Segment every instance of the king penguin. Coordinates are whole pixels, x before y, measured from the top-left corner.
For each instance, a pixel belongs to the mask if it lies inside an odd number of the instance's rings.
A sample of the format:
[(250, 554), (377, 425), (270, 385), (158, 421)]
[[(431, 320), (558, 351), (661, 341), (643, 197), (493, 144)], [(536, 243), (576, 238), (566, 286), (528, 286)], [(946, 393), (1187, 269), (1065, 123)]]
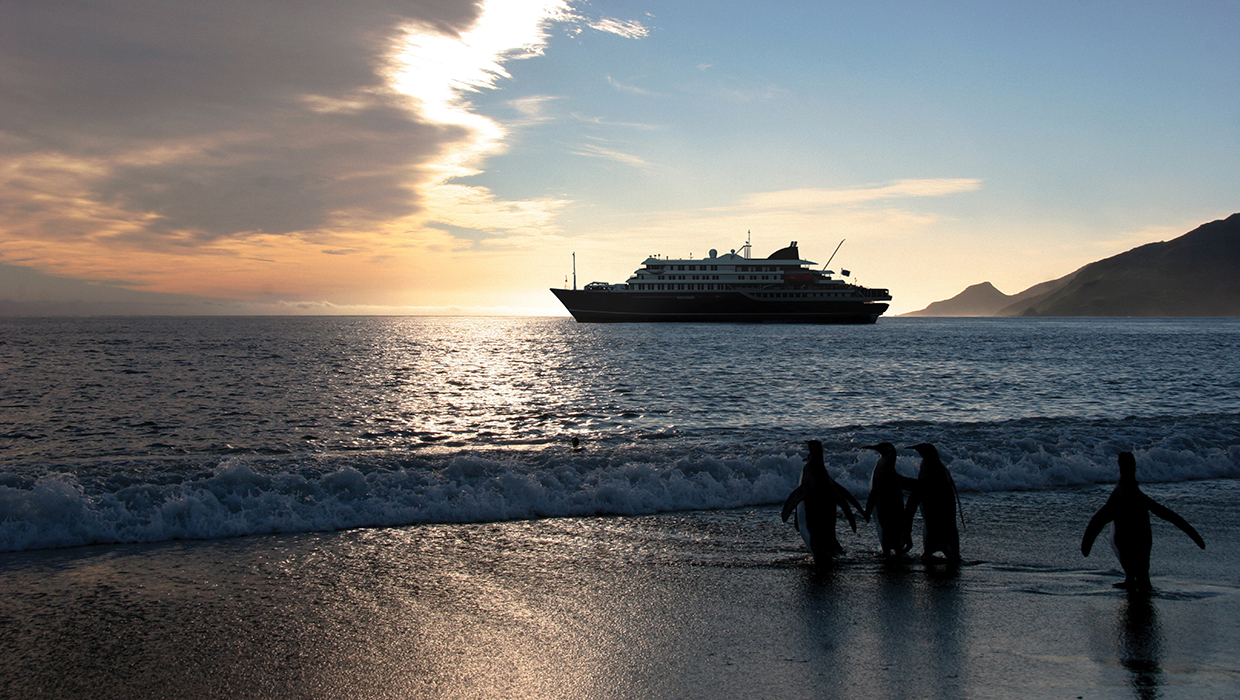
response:
[(963, 522), (963, 514), (956, 488), (950, 473), (942, 462), (937, 450), (932, 444), (923, 443), (907, 448), (917, 451), (922, 457), (917, 483), (917, 490), (910, 496), (906, 509), (906, 516), (910, 529), (913, 517), (920, 503), (924, 525), (923, 558), (928, 558), (935, 552), (942, 552), (949, 562), (954, 564), (960, 562), (959, 535), (955, 520), (958, 508)]
[(904, 491), (917, 492), (918, 480), (899, 474), (895, 467), (897, 451), (890, 442), (883, 442), (862, 448), (878, 452), (880, 456), (876, 463), (871, 476), (871, 489), (866, 501), (864, 515), (868, 521), (873, 516), (883, 555), (887, 557), (898, 557), (912, 549), (911, 520), (905, 516)]
[(1152, 589), (1149, 577), (1149, 563), (1152, 541), (1150, 513), (1173, 524), (1189, 536), (1203, 550), (1206, 544), (1195, 529), (1180, 516), (1146, 495), (1140, 490), (1135, 475), (1135, 458), (1131, 452), (1121, 452), (1118, 456), (1120, 477), (1117, 485), (1104, 505), (1091, 519), (1086, 528), (1081, 544), (1082, 554), (1087, 557), (1097, 536), (1108, 523), (1113, 522), (1113, 545), (1126, 576), (1125, 581), (1115, 586), (1132, 591), (1148, 591)]
[(811, 440), (806, 443), (809, 451), (799, 485), (788, 497), (780, 514), (784, 522), (795, 510), (796, 518), (795, 523), (803, 539), (817, 561), (824, 562), (843, 550), (836, 536), (836, 506), (842, 508), (854, 532), (856, 532), (856, 521), (850, 503), (859, 513), (863, 510), (853, 495), (833, 480), (825, 468), (821, 441)]

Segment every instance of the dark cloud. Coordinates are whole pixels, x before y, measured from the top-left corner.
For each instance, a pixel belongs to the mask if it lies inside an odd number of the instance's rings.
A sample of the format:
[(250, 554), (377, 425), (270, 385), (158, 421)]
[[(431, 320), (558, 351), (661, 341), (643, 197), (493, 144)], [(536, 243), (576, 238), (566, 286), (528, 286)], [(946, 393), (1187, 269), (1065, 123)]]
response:
[(75, 2), (0, 0), (0, 158), (52, 153), (105, 163), (105, 172), (89, 184), (96, 201), (131, 212), (156, 214), (148, 232), (157, 237), (179, 231), (178, 240), (213, 239), (254, 231), (278, 234), (312, 230), (342, 216), (352, 221), (379, 220), (412, 212), (418, 205), (410, 184), (424, 165), (465, 132), (419, 120), (409, 99), (388, 90), (383, 77), (386, 58), (403, 27), (414, 25), (453, 35), (468, 28), (477, 17), (477, 3), (450, 0), (317, 2), (249, 0)]

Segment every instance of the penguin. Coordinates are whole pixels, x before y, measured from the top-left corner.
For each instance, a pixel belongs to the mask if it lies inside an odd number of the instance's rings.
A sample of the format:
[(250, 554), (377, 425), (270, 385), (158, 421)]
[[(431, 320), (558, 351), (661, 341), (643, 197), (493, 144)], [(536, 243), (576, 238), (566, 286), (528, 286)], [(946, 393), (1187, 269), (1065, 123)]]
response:
[(897, 451), (889, 441), (861, 448), (878, 452), (880, 456), (874, 467), (871, 478), (871, 489), (866, 501), (864, 515), (867, 521), (874, 515), (876, 528), (884, 557), (898, 557), (912, 549), (911, 519), (905, 517), (904, 491), (917, 492), (918, 480), (898, 474), (895, 466)]
[(1206, 544), (1195, 529), (1180, 516), (1146, 495), (1140, 490), (1135, 475), (1135, 458), (1131, 452), (1122, 452), (1117, 455), (1120, 477), (1117, 485), (1104, 505), (1091, 519), (1086, 528), (1081, 544), (1081, 553), (1087, 557), (1097, 536), (1107, 524), (1113, 522), (1113, 545), (1126, 576), (1124, 581), (1114, 586), (1132, 591), (1152, 591), (1149, 576), (1149, 562), (1152, 545), (1152, 535), (1149, 514), (1153, 514), (1173, 524), (1190, 537), (1203, 550)]
[(855, 534), (856, 520), (850, 505), (862, 512), (861, 506), (852, 494), (833, 480), (825, 467), (821, 441), (811, 440), (806, 443), (809, 451), (800, 484), (788, 497), (781, 512), (781, 518), (785, 523), (795, 510), (796, 517), (795, 524), (816, 560), (827, 561), (835, 554), (844, 552), (836, 536), (836, 506), (841, 507)]
[(924, 524), (923, 559), (929, 559), (934, 552), (942, 552), (950, 564), (960, 563), (959, 535), (955, 520), (957, 508), (963, 524), (963, 513), (956, 487), (950, 473), (942, 462), (937, 450), (932, 444), (923, 443), (906, 448), (917, 451), (922, 458), (917, 479), (917, 487), (908, 500), (905, 515), (910, 530), (913, 517), (920, 504)]

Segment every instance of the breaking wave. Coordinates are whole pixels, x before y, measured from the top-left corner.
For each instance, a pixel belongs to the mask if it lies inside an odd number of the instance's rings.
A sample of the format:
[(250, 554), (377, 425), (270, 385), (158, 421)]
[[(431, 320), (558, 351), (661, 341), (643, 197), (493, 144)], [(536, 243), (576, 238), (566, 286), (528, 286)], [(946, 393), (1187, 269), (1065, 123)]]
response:
[[(676, 430), (654, 439), (618, 444), (596, 443), (579, 453), (558, 445), (531, 450), (496, 449), (414, 456), (394, 452), (334, 455), (224, 455), (211, 459), (207, 469), (172, 472), (136, 460), (122, 468), (110, 463), (95, 476), (81, 466), (36, 476), (0, 471), (0, 552), (109, 543), (149, 542), (436, 523), (486, 522), (549, 517), (650, 514), (660, 512), (757, 506), (780, 503), (797, 484), (803, 460), (802, 439), (822, 439), (829, 470), (839, 482), (863, 498), (876, 454), (858, 446), (886, 440), (902, 446), (925, 441), (937, 443), (961, 491), (1043, 490), (1115, 481), (1115, 453), (1134, 450), (1142, 482), (1163, 482), (1240, 477), (1240, 415), (1210, 415), (1100, 421), (1029, 419), (992, 423), (910, 423), (831, 429), (820, 435), (784, 435), (772, 430), (756, 437), (737, 431), (704, 435)], [(905, 451), (896, 465), (906, 475), (916, 475), (917, 455)]]

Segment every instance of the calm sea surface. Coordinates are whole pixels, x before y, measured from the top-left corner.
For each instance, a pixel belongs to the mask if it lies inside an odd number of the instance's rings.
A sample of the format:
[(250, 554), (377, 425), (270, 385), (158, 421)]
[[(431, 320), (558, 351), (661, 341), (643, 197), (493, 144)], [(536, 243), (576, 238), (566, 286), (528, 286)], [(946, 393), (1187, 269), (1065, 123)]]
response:
[[(805, 439), (822, 439), (833, 475), (863, 495), (875, 455), (857, 447), (886, 439), (899, 445), (938, 443), (962, 490), (1034, 490), (1113, 481), (1115, 452), (1133, 449), (1144, 482), (1240, 476), (1240, 319), (883, 319), (874, 326), (583, 324), (560, 318), (0, 318), (0, 552), (100, 542), (148, 541), (430, 522), (486, 521), (558, 515), (631, 514), (781, 502), (799, 477)], [(898, 468), (914, 475), (917, 455), (907, 451)]]

